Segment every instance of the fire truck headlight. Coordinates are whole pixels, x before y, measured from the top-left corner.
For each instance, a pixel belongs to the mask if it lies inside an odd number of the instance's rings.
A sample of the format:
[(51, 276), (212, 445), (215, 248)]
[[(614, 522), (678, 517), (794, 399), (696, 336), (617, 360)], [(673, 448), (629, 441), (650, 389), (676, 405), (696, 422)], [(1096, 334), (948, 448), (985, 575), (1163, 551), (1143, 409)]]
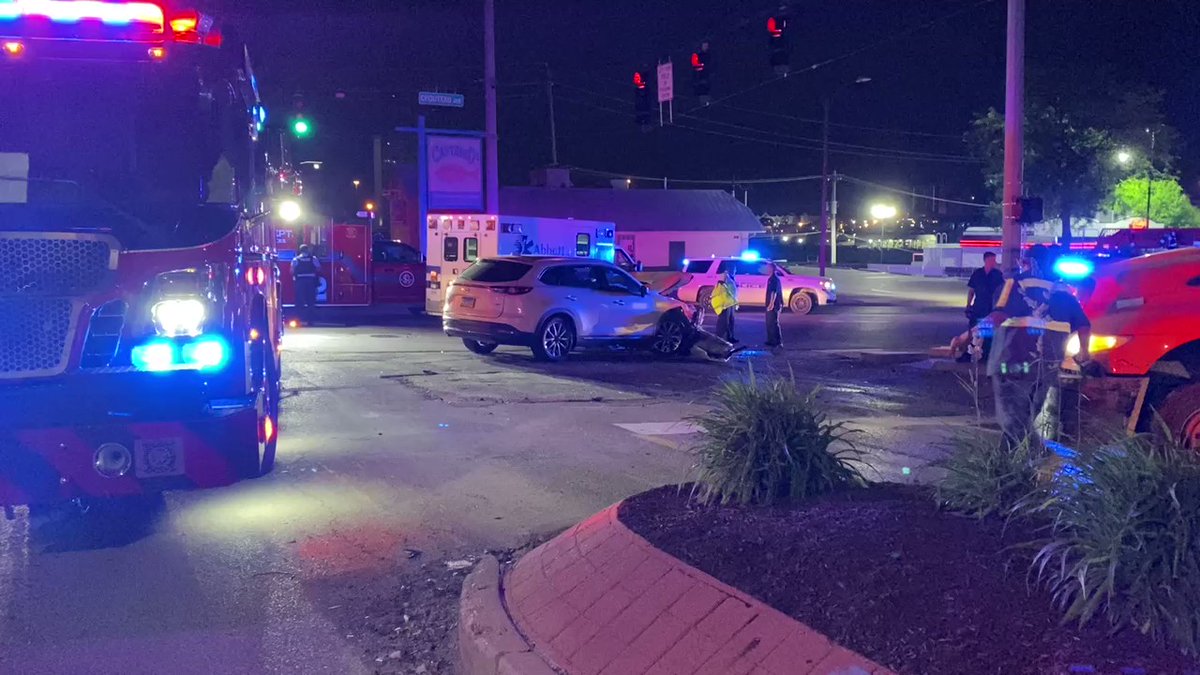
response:
[(159, 335), (170, 337), (196, 336), (202, 332), (208, 309), (203, 301), (195, 298), (183, 298), (162, 300), (154, 304), (151, 311), (156, 330)]
[[(1111, 350), (1128, 342), (1129, 338), (1125, 337), (1092, 334), (1089, 340), (1089, 354), (1094, 354)], [(1075, 333), (1070, 336), (1066, 348), (1066, 355), (1070, 358), (1077, 356), (1080, 352), (1081, 345), (1079, 335)]]

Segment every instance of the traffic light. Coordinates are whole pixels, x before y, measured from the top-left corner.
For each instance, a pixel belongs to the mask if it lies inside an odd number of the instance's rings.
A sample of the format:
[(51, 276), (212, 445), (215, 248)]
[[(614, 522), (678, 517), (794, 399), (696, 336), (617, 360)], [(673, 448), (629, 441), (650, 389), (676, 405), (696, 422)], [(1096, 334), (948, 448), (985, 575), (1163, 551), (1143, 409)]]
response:
[(312, 134), (313, 128), (311, 121), (304, 117), (298, 115), (291, 120), (291, 129), (293, 136), (299, 139), (303, 139), (308, 137)]
[(706, 42), (701, 44), (700, 49), (691, 55), (691, 64), (693, 75), (693, 92), (700, 100), (702, 104), (707, 105), (711, 102), (711, 86), (710, 79), (711, 65), (709, 56), (709, 44)]
[(649, 127), (651, 124), (651, 104), (650, 91), (648, 87), (649, 79), (648, 71), (644, 70), (639, 70), (634, 73), (633, 80), (635, 99), (635, 119), (638, 124), (644, 127)]
[(789, 19), (786, 12), (786, 8), (781, 7), (780, 12), (768, 18), (767, 25), (768, 37), (769, 59), (770, 64), (778, 75), (787, 75), (790, 71), (790, 48), (787, 34)]

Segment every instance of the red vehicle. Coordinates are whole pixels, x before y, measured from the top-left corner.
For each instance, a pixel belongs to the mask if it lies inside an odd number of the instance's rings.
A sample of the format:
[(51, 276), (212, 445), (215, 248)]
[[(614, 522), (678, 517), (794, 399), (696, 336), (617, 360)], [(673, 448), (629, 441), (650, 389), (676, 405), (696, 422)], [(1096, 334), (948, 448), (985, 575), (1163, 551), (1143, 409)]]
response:
[(265, 119), (245, 45), (224, 39), (211, 17), (150, 2), (75, 2), (63, 0), (4, 0), (0, 2), (0, 77), (4, 94), (0, 139), (0, 422), (0, 506), (51, 504), (76, 499), (136, 496), (168, 489), (216, 487), (269, 472), (274, 460), (278, 417), (281, 325), (269, 208), (281, 183), (260, 142)]
[[(1155, 411), (1174, 434), (1192, 448), (1200, 451), (1200, 248), (1191, 247), (1124, 260), (1099, 268), (1094, 275), (1095, 287), (1082, 295), (1084, 308), (1093, 324), (1089, 351), (1102, 366), (1107, 377), (1086, 379), (1090, 398), (1115, 404), (1126, 414), (1130, 429), (1150, 429)], [(1074, 338), (1067, 352), (1079, 352), (1078, 338)]]
[(425, 267), (420, 253), (416, 248), (400, 242), (385, 240), (374, 240), (372, 248), (372, 303), (406, 305), (416, 310), (422, 309), (425, 301)]

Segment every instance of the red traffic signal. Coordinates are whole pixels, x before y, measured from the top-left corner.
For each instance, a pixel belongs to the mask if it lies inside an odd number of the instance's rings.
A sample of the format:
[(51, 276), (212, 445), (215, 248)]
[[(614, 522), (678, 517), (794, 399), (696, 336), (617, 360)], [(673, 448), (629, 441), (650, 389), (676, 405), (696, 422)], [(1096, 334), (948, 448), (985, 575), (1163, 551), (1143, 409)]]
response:
[(767, 29), (772, 38), (781, 38), (787, 26), (786, 18), (773, 16), (768, 18), (767, 25)]
[(704, 70), (705, 66), (703, 59), (699, 53), (693, 53), (691, 56), (691, 64), (692, 68), (696, 71), (700, 71)]
[(646, 79), (642, 72), (636, 71), (633, 76), (633, 82), (634, 86), (638, 89), (646, 89)]

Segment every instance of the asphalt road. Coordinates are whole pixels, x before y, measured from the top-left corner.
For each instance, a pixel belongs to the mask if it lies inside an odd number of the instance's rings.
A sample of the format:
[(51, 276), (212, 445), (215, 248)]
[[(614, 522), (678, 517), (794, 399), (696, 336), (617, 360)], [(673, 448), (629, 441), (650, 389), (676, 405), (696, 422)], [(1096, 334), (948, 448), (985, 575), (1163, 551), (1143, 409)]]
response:
[[(489, 358), (472, 355), (428, 318), (405, 318), (398, 325), (306, 328), (289, 333), (285, 345), (285, 397), (277, 469), (267, 477), (221, 490), (168, 494), (161, 502), (123, 512), (98, 511), (36, 530), (22, 509), (14, 522), (0, 521), (0, 673), (307, 673), (404, 672), (423, 657), (405, 640), (438, 627), (405, 628), (418, 611), (395, 598), (411, 597), (411, 583), (436, 586), (449, 604), (455, 590), (424, 569), (488, 549), (508, 549), (538, 540), (634, 492), (686, 479), (691, 461), (686, 449), (689, 417), (703, 413), (711, 388), (725, 378), (768, 373), (789, 374), (804, 386), (823, 386), (822, 398), (833, 414), (864, 428), (881, 474), (894, 479), (919, 474), (930, 432), (972, 414), (953, 374), (882, 353), (927, 350), (962, 329), (958, 283), (839, 272), (842, 303), (806, 317), (784, 316), (786, 350), (775, 355), (752, 348), (728, 364), (685, 359), (662, 362), (636, 353), (592, 353), (553, 366), (534, 362), (526, 350), (503, 348)], [(753, 348), (764, 340), (763, 314), (750, 311), (739, 315), (740, 338)], [(431, 655), (427, 672), (444, 672), (445, 666)]]

